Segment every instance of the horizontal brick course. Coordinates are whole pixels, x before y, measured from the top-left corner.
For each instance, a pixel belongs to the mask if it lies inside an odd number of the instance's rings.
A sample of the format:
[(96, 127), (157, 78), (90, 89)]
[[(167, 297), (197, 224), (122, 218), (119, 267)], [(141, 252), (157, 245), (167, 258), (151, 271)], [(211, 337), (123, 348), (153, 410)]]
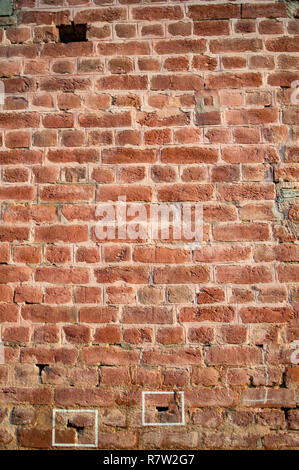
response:
[[(72, 414), (56, 416), (56, 441), (79, 445), (94, 442), (95, 434), (91, 413), (76, 413), (77, 409), (98, 410), (98, 449), (190, 449), (299, 449), (296, 395), (298, 384), (298, 316), (299, 306), (298, 193), (299, 117), (298, 104), (299, 28), (295, 2), (272, 0), (213, 1), (69, 0), (14, 0), (14, 17), (1, 19), (0, 43), (0, 449), (52, 449), (52, 409), (72, 409)], [(185, 425), (155, 428), (142, 427), (142, 391), (162, 391), (170, 394), (147, 396), (146, 416), (161, 424), (180, 419), (179, 391), (185, 392)], [(120, 198), (126, 198), (128, 227), (99, 227), (112, 212), (121, 218)], [(156, 209), (170, 217), (170, 228), (142, 230)], [(190, 228), (179, 223), (178, 212), (183, 217), (185, 209), (194, 217)], [(63, 32), (70, 28), (84, 33), (64, 43)], [(198, 241), (194, 229), (201, 231)]]

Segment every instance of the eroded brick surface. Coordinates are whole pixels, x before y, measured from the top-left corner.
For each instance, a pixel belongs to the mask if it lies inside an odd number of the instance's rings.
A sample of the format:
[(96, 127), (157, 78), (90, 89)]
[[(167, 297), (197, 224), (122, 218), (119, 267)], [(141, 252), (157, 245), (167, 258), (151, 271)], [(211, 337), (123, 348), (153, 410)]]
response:
[[(75, 411), (56, 417), (56, 443), (92, 443), (95, 437), (93, 415), (76, 413), (76, 409), (98, 410), (98, 447), (124, 449), (270, 449), (299, 448), (297, 397), (299, 372), (296, 351), (299, 338), (298, 200), (299, 100), (295, 82), (299, 79), (298, 2), (248, 0), (230, 3), (204, 1), (166, 2), (75, 0), (50, 1), (18, 0), (15, 4), (17, 22), (0, 28), (0, 78), (5, 90), (0, 112), (1, 215), (0, 224), (0, 319), (5, 361), (0, 366), (0, 449), (52, 449), (52, 409), (61, 407)], [(203, 241), (198, 245), (185, 240), (118, 237), (109, 241), (96, 238), (97, 205), (117, 200), (121, 195), (131, 202), (149, 204), (202, 203), (203, 212)], [(185, 392), (185, 425), (175, 429), (142, 427), (141, 405), (142, 391)], [(152, 419), (174, 422), (181, 418), (178, 396), (158, 399), (148, 411)], [(58, 27), (72, 24), (86, 24), (86, 41), (61, 43)]]

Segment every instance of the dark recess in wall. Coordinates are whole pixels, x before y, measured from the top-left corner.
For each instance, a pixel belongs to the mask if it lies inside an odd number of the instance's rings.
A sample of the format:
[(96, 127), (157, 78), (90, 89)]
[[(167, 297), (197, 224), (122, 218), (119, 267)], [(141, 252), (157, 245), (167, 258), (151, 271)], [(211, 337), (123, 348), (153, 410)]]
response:
[(87, 24), (74, 24), (72, 21), (71, 25), (60, 25), (58, 26), (60, 42), (65, 43), (78, 42), (82, 42), (87, 41), (87, 36), (86, 38), (87, 30)]

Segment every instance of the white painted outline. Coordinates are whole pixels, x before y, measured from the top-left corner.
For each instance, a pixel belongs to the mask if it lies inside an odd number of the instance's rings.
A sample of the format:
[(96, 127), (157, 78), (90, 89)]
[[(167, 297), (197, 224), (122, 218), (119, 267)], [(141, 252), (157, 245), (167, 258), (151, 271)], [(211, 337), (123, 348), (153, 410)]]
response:
[(5, 103), (5, 86), (3, 80), (0, 80), (0, 109), (2, 109), (2, 107)]
[(5, 355), (4, 342), (2, 341), (0, 341), (0, 364), (5, 364)]
[[(184, 426), (185, 424), (185, 408), (184, 395), (184, 391), (169, 391), (171, 392), (165, 391), (142, 391), (142, 425), (145, 426)], [(181, 422), (169, 423), (149, 423), (145, 422), (145, 395), (149, 395), (151, 394), (155, 395), (166, 394), (170, 394), (175, 395), (173, 394), (177, 393), (181, 395), (181, 404), (182, 420)]]
[[(53, 409), (52, 412), (52, 447), (90, 447), (97, 448), (98, 446), (98, 410), (88, 409)], [(93, 444), (67, 443), (56, 443), (55, 440), (55, 424), (56, 414), (57, 412), (76, 413), (87, 413), (85, 412), (94, 413), (95, 415), (95, 443)]]
[(291, 99), (290, 99), (292, 104), (297, 105), (295, 104), (299, 104), (299, 80), (293, 80), (291, 84), (291, 88), (294, 88), (294, 90), (291, 95)]
[(291, 349), (295, 349), (292, 353), (290, 357), (290, 360), (292, 364), (297, 365), (299, 364), (299, 356), (298, 358), (299, 352), (299, 340), (295, 340), (290, 343), (290, 347)]

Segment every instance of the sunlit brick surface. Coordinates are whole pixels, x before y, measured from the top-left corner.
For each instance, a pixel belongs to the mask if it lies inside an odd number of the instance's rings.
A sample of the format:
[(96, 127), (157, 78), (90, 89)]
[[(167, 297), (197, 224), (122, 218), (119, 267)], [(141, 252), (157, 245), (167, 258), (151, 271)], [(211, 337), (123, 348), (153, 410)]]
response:
[[(1, 100), (0, 123), (1, 204), (0, 237), (0, 447), (7, 449), (54, 449), (56, 444), (95, 445), (102, 449), (266, 449), (299, 448), (298, 389), (298, 248), (299, 35), (298, 2), (252, 0), (237, 1), (49, 0), (15, 0), (13, 17), (0, 17), (0, 68)], [(154, 239), (122, 237), (99, 241), (96, 231), (98, 205), (118, 200), (120, 196), (149, 210), (150, 204), (201, 204), (203, 217), (202, 238), (197, 244), (184, 239)], [(142, 395), (143, 391), (184, 392), (184, 419), (178, 393), (154, 396), (144, 414), (147, 422), (163, 423), (163, 427), (142, 425)], [(72, 23), (81, 25), (87, 41), (63, 43), (60, 36)], [(55, 437), (52, 441), (53, 410), (75, 410), (56, 414)]]

